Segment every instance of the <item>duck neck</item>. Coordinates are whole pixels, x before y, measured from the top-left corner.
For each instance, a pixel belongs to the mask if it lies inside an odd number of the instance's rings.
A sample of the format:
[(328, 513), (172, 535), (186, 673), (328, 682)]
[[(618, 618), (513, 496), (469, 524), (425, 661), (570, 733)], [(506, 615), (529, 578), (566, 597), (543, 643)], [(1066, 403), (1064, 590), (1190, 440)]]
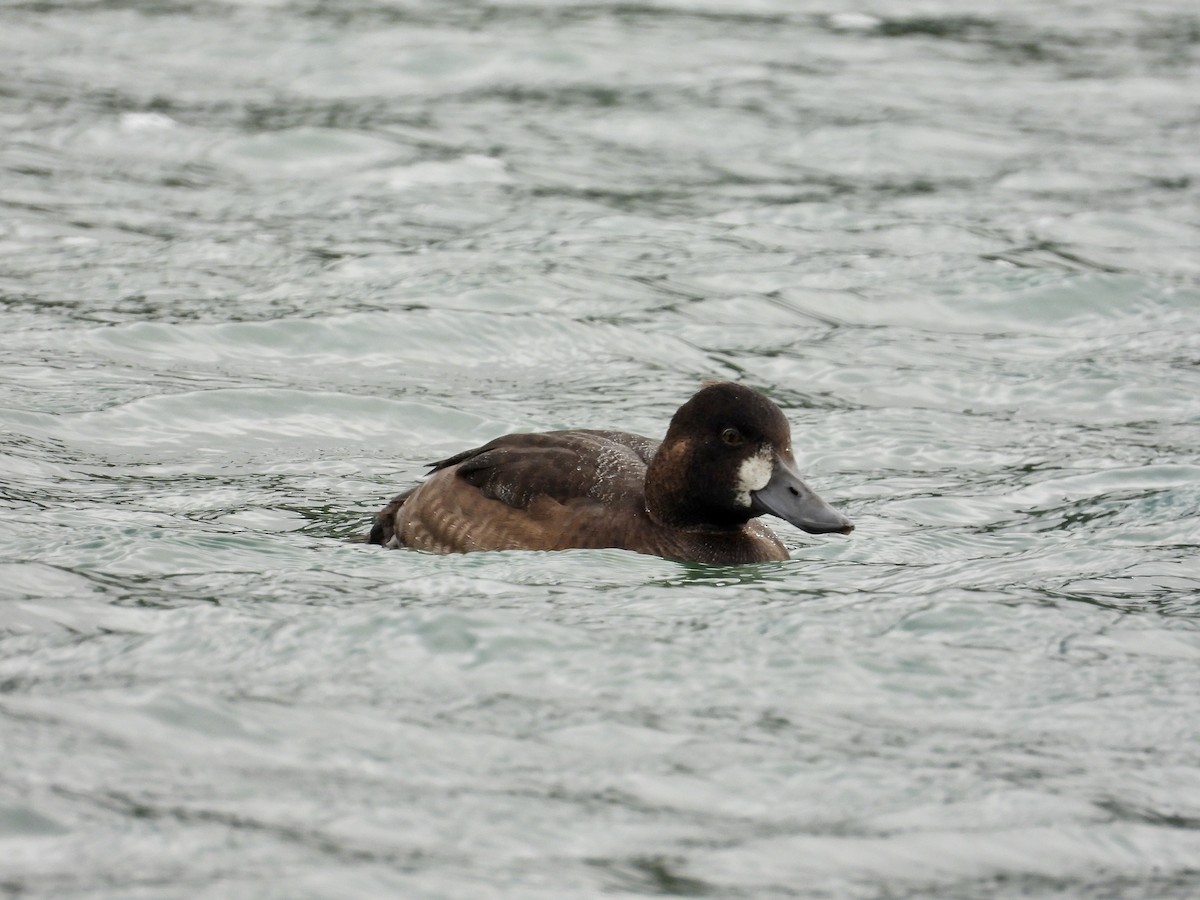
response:
[(703, 480), (697, 475), (698, 468), (694, 464), (693, 449), (686, 439), (671, 440), (667, 437), (647, 466), (644, 494), (647, 512), (652, 521), (661, 526), (698, 532), (728, 532), (740, 530), (750, 517), (739, 512), (715, 507), (706, 500), (713, 486), (695, 482)]

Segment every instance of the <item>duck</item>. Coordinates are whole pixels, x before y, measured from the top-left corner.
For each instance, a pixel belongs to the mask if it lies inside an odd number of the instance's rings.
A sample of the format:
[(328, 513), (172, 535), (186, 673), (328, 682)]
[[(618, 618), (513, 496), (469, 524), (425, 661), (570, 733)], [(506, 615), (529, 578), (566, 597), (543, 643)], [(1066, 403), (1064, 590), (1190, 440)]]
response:
[(366, 541), (387, 548), (408, 548), (442, 554), (510, 550), (622, 549), (688, 563), (728, 565), (788, 560), (790, 553), (779, 538), (759, 517), (772, 514), (811, 534), (850, 533), (855, 526), (802, 481), (794, 456), (790, 425), (780, 408), (762, 392), (736, 382), (707, 382), (673, 414), (662, 441), (623, 431), (583, 429), (508, 434), (428, 465), (429, 477), (390, 500), (376, 515)]

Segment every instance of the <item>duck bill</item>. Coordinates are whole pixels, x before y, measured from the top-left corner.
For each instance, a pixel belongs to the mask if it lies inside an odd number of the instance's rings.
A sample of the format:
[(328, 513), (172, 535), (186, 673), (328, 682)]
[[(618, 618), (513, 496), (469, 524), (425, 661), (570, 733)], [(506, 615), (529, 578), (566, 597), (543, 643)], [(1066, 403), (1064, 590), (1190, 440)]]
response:
[(836, 533), (848, 534), (855, 528), (851, 521), (832, 507), (803, 482), (794, 468), (782, 459), (776, 459), (772, 474), (767, 484), (762, 489), (751, 492), (751, 505), (756, 514), (769, 513), (785, 520), (811, 534)]

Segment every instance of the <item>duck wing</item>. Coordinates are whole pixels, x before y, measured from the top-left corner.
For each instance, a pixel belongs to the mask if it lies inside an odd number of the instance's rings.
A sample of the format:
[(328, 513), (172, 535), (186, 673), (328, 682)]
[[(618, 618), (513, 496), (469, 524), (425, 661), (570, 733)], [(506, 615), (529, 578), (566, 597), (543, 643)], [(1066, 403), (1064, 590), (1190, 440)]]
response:
[(624, 432), (593, 430), (564, 431), (504, 435), (486, 444), (432, 464), (431, 469), (436, 472), (454, 467), (454, 474), (477, 488), (483, 495), (517, 509), (527, 509), (540, 498), (547, 497), (563, 505), (584, 499), (612, 505), (631, 500), (641, 504), (647, 466), (660, 442), (642, 436)]

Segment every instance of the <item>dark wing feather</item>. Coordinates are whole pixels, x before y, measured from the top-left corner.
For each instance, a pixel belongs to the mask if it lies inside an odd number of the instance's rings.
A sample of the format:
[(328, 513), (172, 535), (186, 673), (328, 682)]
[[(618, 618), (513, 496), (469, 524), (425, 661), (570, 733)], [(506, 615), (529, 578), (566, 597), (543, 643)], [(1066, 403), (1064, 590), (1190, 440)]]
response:
[(554, 432), (506, 435), (478, 448), (464, 452), (434, 464), (434, 471), (456, 466), (456, 475), (478, 488), (483, 495), (517, 509), (527, 509), (536, 498), (545, 496), (562, 503), (585, 498), (607, 501), (640, 498), (644, 487), (646, 466), (659, 443), (637, 435), (620, 432), (573, 430)]

